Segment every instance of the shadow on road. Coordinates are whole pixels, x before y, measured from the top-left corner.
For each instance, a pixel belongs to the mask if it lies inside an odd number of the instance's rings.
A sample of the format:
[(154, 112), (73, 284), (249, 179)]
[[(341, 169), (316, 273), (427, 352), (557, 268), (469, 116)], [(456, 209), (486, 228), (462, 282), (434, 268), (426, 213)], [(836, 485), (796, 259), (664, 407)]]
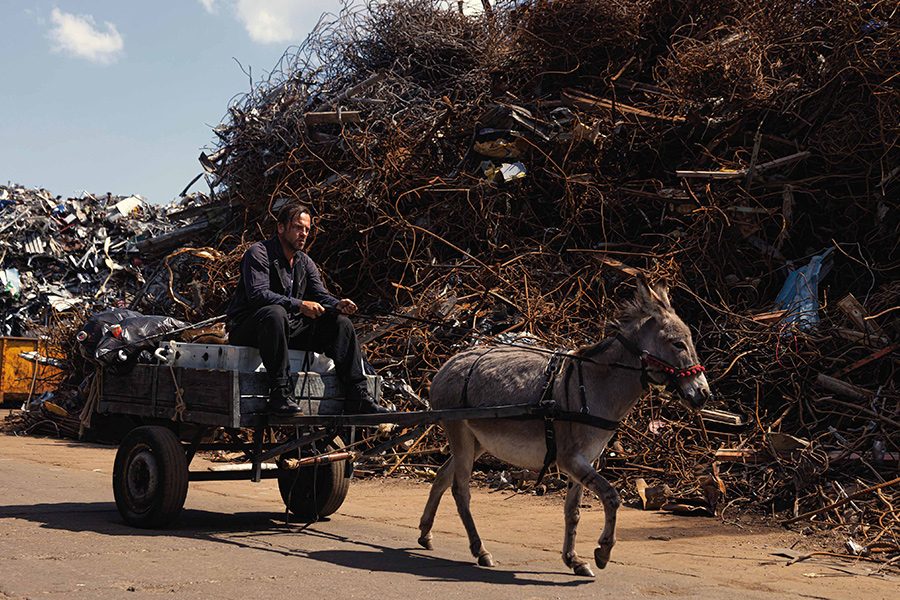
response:
[[(113, 502), (69, 502), (26, 505), (0, 506), (0, 519), (10, 518), (27, 520), (39, 524), (43, 528), (79, 532), (87, 531), (112, 536), (153, 537), (169, 537), (202, 540), (292, 557), (302, 558), (365, 571), (407, 573), (428, 581), (451, 582), (476, 582), (506, 585), (532, 585), (554, 587), (574, 587), (592, 583), (592, 579), (576, 578), (570, 572), (552, 571), (511, 571), (476, 567), (474, 563), (440, 558), (415, 548), (395, 548), (349, 538), (326, 531), (328, 520), (306, 525), (286, 523), (284, 513), (266, 512), (247, 512), (227, 514), (187, 508), (173, 527), (163, 530), (148, 530), (133, 528), (123, 523)], [(303, 539), (313, 539), (348, 547), (339, 549), (311, 550), (303, 548)], [(548, 577), (568, 577), (568, 581), (552, 581)]]

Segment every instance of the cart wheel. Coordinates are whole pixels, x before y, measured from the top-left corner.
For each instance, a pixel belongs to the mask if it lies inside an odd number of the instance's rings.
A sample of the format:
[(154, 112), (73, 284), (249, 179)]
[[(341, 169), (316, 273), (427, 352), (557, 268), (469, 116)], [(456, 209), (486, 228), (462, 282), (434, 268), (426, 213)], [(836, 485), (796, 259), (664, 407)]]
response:
[[(347, 495), (349, 488), (352, 465), (348, 459), (319, 465), (290, 470), (284, 469), (279, 471), (278, 478), (279, 491), (288, 510), (301, 520), (309, 523), (332, 514), (341, 506)], [(319, 450), (330, 451), (338, 450), (344, 446), (339, 437)]]
[(115, 460), (113, 474), (113, 488), (116, 505), (124, 520), (132, 526), (142, 528), (161, 528), (172, 522), (179, 514), (183, 507), (188, 487), (188, 468), (184, 449), (175, 434), (169, 429), (159, 426), (142, 426), (132, 430), (120, 444)]

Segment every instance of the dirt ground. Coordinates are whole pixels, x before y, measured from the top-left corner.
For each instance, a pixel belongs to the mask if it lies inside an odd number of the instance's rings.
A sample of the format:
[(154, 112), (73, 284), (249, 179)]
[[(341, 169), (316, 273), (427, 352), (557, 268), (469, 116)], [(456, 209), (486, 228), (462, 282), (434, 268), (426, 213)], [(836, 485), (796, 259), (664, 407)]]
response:
[[(678, 517), (623, 508), (620, 513), (618, 541), (610, 565), (593, 579), (575, 577), (561, 562), (562, 499), (473, 490), (473, 511), (483, 537), (498, 564), (493, 569), (475, 567), (449, 493), (437, 516), (434, 551), (425, 551), (416, 545), (418, 518), (428, 492), (427, 484), (402, 480), (354, 481), (345, 505), (329, 520), (311, 525), (287, 524), (275, 482), (192, 482), (183, 514), (175, 527), (162, 531), (134, 530), (123, 523), (114, 504), (110, 483), (115, 448), (48, 439), (0, 435), (0, 600), (30, 598), (209, 598), (289, 597), (298, 594), (314, 598), (509, 598), (654, 597), (677, 598), (897, 598), (898, 578), (874, 574), (874, 566), (817, 557), (788, 565), (790, 559), (775, 555), (799, 542), (796, 534), (771, 528), (727, 526), (714, 519)], [(583, 512), (577, 550), (590, 558), (602, 525), (602, 507), (594, 500)]]

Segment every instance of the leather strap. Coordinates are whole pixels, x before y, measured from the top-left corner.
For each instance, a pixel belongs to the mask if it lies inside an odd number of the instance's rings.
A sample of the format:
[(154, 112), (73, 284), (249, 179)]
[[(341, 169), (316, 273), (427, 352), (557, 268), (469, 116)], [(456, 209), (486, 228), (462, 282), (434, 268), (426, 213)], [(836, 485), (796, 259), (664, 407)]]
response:
[(497, 348), (493, 347), (487, 350), (476, 358), (473, 362), (465, 377), (463, 387), (461, 393), (461, 406), (465, 408), (469, 408), (468, 399), (468, 388), (471, 377), (476, 367), (483, 357)]

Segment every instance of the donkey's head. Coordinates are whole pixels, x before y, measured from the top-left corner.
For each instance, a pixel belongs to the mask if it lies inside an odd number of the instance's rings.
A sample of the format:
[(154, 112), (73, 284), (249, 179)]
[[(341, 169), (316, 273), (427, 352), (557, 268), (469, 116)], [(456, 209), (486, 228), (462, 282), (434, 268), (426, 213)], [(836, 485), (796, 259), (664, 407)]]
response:
[(678, 391), (682, 403), (692, 410), (699, 410), (712, 397), (707, 379), (700, 364), (693, 342), (690, 330), (675, 312), (670, 303), (667, 287), (663, 284), (649, 284), (641, 275), (638, 279), (635, 299), (622, 322), (623, 334), (641, 355), (647, 379), (652, 383), (659, 385), (669, 384)]

